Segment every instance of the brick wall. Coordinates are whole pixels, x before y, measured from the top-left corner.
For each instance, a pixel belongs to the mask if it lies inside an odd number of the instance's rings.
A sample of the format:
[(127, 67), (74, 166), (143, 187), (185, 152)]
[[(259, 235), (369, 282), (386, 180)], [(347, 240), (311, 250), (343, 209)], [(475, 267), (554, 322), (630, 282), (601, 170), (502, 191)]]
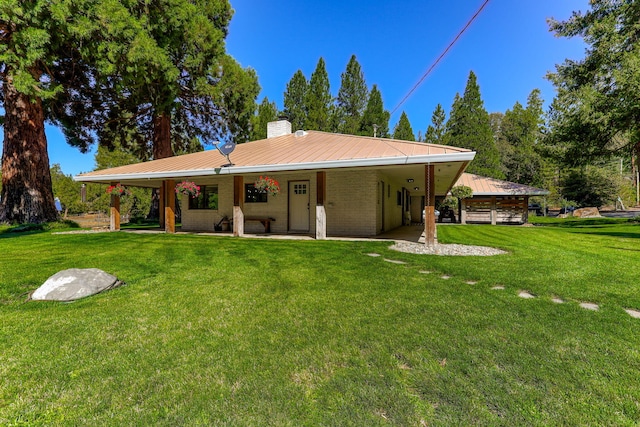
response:
[(376, 201), (377, 172), (373, 170), (354, 170), (327, 170), (327, 197), (325, 205), (326, 209), (327, 236), (372, 236), (377, 234), (376, 224), (378, 212)]
[[(394, 181), (386, 175), (373, 169), (334, 170), (327, 170), (327, 195), (325, 203), (328, 236), (373, 236), (379, 233), (381, 226), (381, 182), (385, 181), (385, 231), (401, 225), (402, 221), (401, 206), (397, 205), (397, 191), (402, 190), (402, 183)], [(316, 171), (302, 171), (294, 173), (276, 173), (268, 175), (278, 180), (282, 191), (276, 196), (268, 196), (268, 203), (243, 203), (243, 210), (245, 217), (272, 217), (277, 220), (271, 223), (271, 233), (285, 234), (289, 231), (288, 220), (288, 194), (290, 181), (309, 181), (309, 235), (315, 235), (316, 215)], [(232, 219), (233, 205), (233, 178), (229, 176), (206, 178), (207, 185), (218, 184), (219, 206), (218, 211), (202, 210), (189, 210), (186, 195), (182, 200), (182, 229), (186, 231), (214, 231), (214, 226), (224, 215)], [(250, 221), (245, 223), (245, 234), (264, 233), (264, 226), (258, 222)], [(260, 174), (243, 176), (245, 184), (254, 182)]]

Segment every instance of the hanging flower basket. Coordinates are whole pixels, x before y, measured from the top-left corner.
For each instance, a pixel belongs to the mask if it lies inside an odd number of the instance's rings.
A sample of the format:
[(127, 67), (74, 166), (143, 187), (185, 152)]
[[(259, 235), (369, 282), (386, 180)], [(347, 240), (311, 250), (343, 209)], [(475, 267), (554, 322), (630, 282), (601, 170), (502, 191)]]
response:
[(131, 194), (129, 190), (124, 186), (123, 187), (121, 184), (111, 185), (107, 187), (106, 192), (107, 194), (119, 196), (119, 197), (126, 196)]
[(266, 192), (272, 196), (276, 196), (280, 191), (279, 182), (273, 178), (266, 176), (261, 176), (254, 184), (255, 189), (262, 192)]
[(193, 182), (189, 181), (184, 181), (177, 184), (175, 188), (175, 193), (185, 195), (193, 198), (197, 198), (200, 194), (200, 187)]

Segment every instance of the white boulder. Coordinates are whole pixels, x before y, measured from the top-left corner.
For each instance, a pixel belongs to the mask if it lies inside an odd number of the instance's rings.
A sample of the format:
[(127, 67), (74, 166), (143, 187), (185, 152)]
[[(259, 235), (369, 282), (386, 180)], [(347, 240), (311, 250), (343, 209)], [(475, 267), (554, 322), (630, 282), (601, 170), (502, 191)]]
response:
[(31, 300), (66, 301), (72, 301), (96, 294), (100, 292), (114, 288), (123, 284), (114, 276), (96, 268), (82, 269), (76, 269), (74, 268), (61, 271), (48, 278), (45, 283), (32, 293)]

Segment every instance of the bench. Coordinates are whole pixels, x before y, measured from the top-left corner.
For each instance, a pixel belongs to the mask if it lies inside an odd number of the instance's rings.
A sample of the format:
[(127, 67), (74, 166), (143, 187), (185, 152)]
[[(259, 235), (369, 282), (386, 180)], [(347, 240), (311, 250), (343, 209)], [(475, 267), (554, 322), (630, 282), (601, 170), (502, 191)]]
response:
[(275, 220), (277, 219), (270, 217), (244, 217), (245, 223), (249, 221), (254, 221), (259, 222), (263, 225), (265, 229), (265, 233), (270, 233), (271, 231), (270, 226), (271, 222), (277, 221)]

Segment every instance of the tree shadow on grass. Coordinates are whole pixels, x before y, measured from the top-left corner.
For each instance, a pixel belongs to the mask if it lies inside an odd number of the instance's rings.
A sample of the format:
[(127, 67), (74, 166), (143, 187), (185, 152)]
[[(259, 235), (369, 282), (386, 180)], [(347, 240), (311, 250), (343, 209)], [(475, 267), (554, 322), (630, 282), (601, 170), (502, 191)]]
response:
[(14, 225), (0, 230), (0, 238), (8, 238), (49, 232), (53, 230), (57, 230), (76, 229), (80, 228), (79, 224), (70, 220), (61, 220), (56, 222), (36, 224), (32, 223)]
[(584, 227), (595, 228), (604, 228), (605, 226), (618, 225), (640, 225), (640, 217), (636, 217), (632, 218), (588, 218), (584, 219), (578, 218), (570, 218), (553, 221), (537, 223), (536, 225), (547, 227), (566, 228), (580, 228)]

